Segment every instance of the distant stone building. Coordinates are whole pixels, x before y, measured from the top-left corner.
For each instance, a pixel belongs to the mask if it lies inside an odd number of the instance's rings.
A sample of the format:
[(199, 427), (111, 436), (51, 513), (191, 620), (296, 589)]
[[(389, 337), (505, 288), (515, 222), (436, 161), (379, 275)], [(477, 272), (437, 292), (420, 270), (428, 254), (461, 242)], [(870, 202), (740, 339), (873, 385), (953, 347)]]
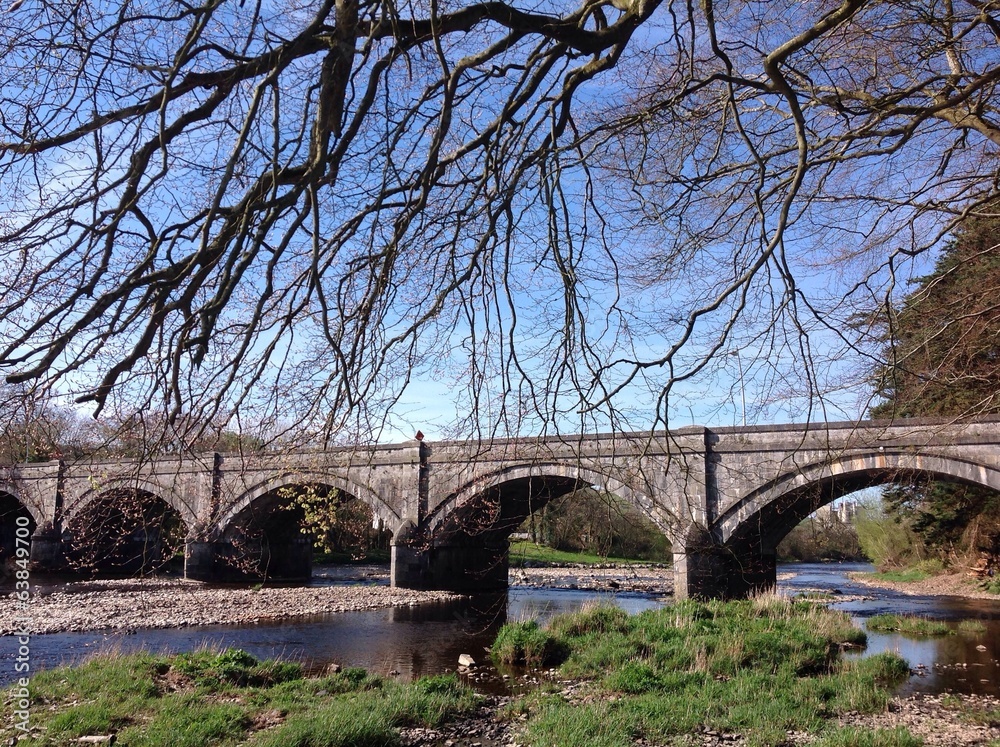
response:
[(858, 508), (858, 502), (854, 500), (844, 500), (830, 504), (828, 508), (830, 516), (845, 524), (853, 524), (857, 518)]

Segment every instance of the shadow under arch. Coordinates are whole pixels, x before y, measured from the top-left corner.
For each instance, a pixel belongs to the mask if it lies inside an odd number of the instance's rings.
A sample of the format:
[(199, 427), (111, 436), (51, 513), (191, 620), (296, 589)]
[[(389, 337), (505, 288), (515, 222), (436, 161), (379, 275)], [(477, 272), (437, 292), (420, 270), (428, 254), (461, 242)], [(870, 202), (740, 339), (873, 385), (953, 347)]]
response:
[(581, 467), (555, 463), (534, 463), (507, 467), (476, 479), (458, 489), (429, 514), (421, 527), (404, 527), (394, 540), (393, 555), (393, 581), (395, 585), (417, 588), (429, 588), (468, 592), (492, 591), (506, 588), (508, 583), (509, 537), (530, 514), (552, 501), (584, 488), (592, 488), (621, 497), (663, 530), (664, 522), (652, 509), (652, 502), (625, 484), (607, 475)]
[(377, 528), (393, 531), (401, 524), (398, 515), (369, 489), (327, 472), (291, 471), (261, 482), (246, 491), (230, 508), (212, 530), (214, 550), (214, 578), (227, 580), (258, 579), (301, 581), (311, 578), (316, 525), (309, 527), (308, 511), (320, 510), (328, 502), (340, 506), (352, 504), (363, 506)]
[(1000, 471), (967, 460), (939, 454), (915, 454), (905, 451), (885, 450), (874, 454), (846, 456), (840, 459), (809, 465), (785, 474), (749, 493), (720, 516), (712, 533), (716, 552), (722, 554), (728, 583), (721, 595), (734, 597), (772, 588), (776, 579), (775, 547), (796, 525), (818, 509), (844, 496), (867, 488), (926, 479), (980, 486), (1000, 491)]
[(231, 524), (236, 517), (244, 514), (262, 500), (271, 500), (275, 494), (283, 489), (306, 485), (323, 485), (355, 499), (367, 505), (384, 524), (394, 532), (398, 529), (402, 520), (398, 513), (373, 490), (364, 485), (327, 471), (307, 471), (295, 470), (273, 476), (250, 487), (237, 498), (209, 531), (209, 535), (222, 535), (229, 529)]
[(30, 507), (23, 503), (16, 494), (0, 489), (0, 579), (10, 577), (16, 568), (19, 546), (22, 551), (22, 558), (26, 561), (29, 557), (23, 553), (30, 551), (31, 539), (37, 528), (37, 521)]
[[(532, 481), (538, 481), (537, 489), (548, 492), (544, 497), (547, 501), (585, 487), (619, 496), (633, 506), (665, 533), (670, 531), (671, 527), (655, 509), (653, 501), (624, 482), (603, 473), (580, 466), (570, 466), (563, 463), (537, 463), (509, 466), (482, 476), (458, 489), (444, 501), (427, 517), (425, 524), (432, 533), (445, 527), (457, 516), (485, 498), (524, 489), (530, 490)], [(535, 504), (532, 498), (532, 508), (540, 508), (544, 503)]]
[(86, 510), (88, 505), (95, 500), (102, 500), (113, 494), (125, 494), (131, 492), (150, 496), (162, 502), (179, 515), (185, 527), (193, 527), (198, 518), (194, 508), (183, 500), (167, 486), (141, 476), (118, 476), (100, 482), (80, 494), (67, 509), (61, 520), (64, 524), (72, 522), (77, 515)]
[(88, 491), (67, 514), (64, 520), (63, 540), (66, 571), (93, 576), (137, 576), (169, 569), (181, 571), (181, 555), (188, 526), (180, 511), (164, 498), (148, 489), (129, 484)]

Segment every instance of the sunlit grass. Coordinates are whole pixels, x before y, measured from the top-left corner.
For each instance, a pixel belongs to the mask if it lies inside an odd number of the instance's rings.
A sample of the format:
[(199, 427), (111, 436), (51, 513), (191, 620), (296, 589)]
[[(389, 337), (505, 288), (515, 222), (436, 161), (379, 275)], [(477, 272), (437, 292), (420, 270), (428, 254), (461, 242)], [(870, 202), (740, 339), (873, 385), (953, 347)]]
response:
[(914, 637), (950, 635), (956, 632), (946, 623), (927, 619), (920, 616), (892, 614), (887, 613), (873, 616), (866, 621), (865, 625), (868, 630), (882, 632), (897, 632), (903, 635)]
[(846, 662), (838, 655), (844, 646), (864, 644), (865, 636), (846, 615), (806, 602), (769, 596), (728, 603), (683, 601), (668, 607), (631, 616), (614, 607), (555, 617), (546, 630), (532, 629), (532, 636), (549, 636), (548, 648), (563, 658), (560, 675), (587, 681), (582, 695), (569, 699), (555, 692), (528, 695), (507, 710), (523, 726), (522, 743), (555, 747), (627, 746), (640, 739), (655, 743), (671, 744), (705, 730), (738, 735), (751, 747), (785, 744), (790, 730), (812, 733), (830, 747), (864, 746), (879, 747), (909, 747), (918, 743), (904, 731), (865, 732), (839, 737), (833, 734), (833, 716), (850, 711), (869, 713), (886, 709), (893, 686), (909, 675), (907, 662), (890, 653)]
[(514, 566), (521, 566), (527, 562), (541, 564), (579, 564), (592, 565), (612, 563), (617, 564), (640, 563), (648, 563), (649, 561), (636, 560), (616, 557), (602, 556), (590, 553), (578, 553), (557, 550), (547, 546), (533, 543), (527, 540), (520, 540), (511, 543), (509, 552), (510, 564)]
[[(434, 726), (476, 709), (480, 699), (453, 676), (437, 676), (402, 685), (355, 668), (321, 678), (304, 677), (300, 666), (289, 662), (261, 661), (240, 650), (202, 651), (168, 657), (145, 653), (97, 657), (77, 667), (63, 668), (38, 673), (31, 681), (32, 732), (16, 741), (20, 747), (66, 745), (86, 736), (113, 735), (121, 747), (258, 747), (387, 746), (398, 742), (401, 726)], [(6, 724), (0, 735), (6, 744), (15, 734)]]

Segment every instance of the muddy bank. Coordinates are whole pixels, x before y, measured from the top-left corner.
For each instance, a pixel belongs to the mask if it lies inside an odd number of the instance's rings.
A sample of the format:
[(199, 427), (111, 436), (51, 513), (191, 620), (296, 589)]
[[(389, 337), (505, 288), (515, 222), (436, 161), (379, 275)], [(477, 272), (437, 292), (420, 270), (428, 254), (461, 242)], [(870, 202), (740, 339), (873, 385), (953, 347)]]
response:
[[(406, 590), (373, 585), (353, 586), (232, 588), (210, 587), (194, 582), (179, 580), (117, 580), (70, 583), (53, 592), (32, 598), (29, 614), (33, 633), (71, 632), (110, 629), (169, 628), (202, 625), (236, 625), (319, 614), (412, 605), (455, 598), (447, 592)], [(8, 596), (0, 607), (0, 634), (8, 634), (18, 629), (15, 619), (26, 616), (17, 610), (14, 597)]]
[(910, 596), (947, 596), (980, 599), (1000, 600), (1000, 595), (989, 593), (978, 587), (973, 579), (963, 573), (947, 573), (934, 576), (920, 581), (900, 582), (884, 580), (867, 573), (847, 573), (848, 578), (857, 583), (868, 587), (889, 589)]

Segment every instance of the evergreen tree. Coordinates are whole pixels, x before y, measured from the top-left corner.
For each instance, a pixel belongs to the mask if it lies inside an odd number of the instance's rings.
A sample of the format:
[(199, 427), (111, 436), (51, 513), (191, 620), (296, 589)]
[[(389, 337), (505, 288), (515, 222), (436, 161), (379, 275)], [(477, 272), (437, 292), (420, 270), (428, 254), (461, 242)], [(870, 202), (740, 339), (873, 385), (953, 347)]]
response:
[[(964, 416), (1000, 413), (1000, 216), (970, 221), (963, 225), (942, 253), (932, 273), (915, 281), (917, 286), (895, 313), (890, 315), (886, 363), (880, 374), (879, 393), (884, 400), (870, 411), (874, 418), (902, 418), (928, 416)], [(1000, 494), (977, 486), (931, 481), (895, 488), (886, 493), (887, 507), (899, 516), (906, 517), (928, 546), (942, 555), (977, 551), (1000, 555)]]

